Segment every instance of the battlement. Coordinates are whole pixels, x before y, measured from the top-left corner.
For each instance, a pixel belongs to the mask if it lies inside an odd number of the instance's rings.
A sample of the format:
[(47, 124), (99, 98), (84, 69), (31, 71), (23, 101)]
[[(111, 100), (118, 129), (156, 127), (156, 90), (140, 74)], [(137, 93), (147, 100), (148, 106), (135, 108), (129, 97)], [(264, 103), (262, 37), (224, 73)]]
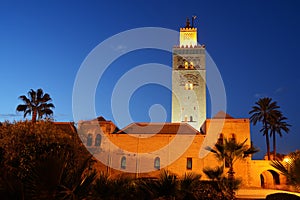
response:
[(189, 31), (194, 31), (192, 32), (197, 31), (197, 28), (192, 27), (190, 28), (180, 28), (180, 31), (184, 32)]

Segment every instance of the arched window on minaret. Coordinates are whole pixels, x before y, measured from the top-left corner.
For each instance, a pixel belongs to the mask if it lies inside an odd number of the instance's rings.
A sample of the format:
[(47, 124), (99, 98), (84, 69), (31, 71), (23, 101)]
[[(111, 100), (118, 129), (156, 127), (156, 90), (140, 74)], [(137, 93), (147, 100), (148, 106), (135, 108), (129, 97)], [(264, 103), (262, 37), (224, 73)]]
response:
[(193, 62), (190, 62), (190, 69), (194, 69), (194, 65)]
[(87, 146), (92, 146), (92, 134), (88, 134), (87, 139)]
[(187, 61), (185, 61), (184, 65), (185, 69), (188, 69), (189, 66), (187, 65), (189, 65)]
[(194, 84), (190, 82), (186, 82), (185, 85), (185, 90), (193, 90), (194, 86)]
[(96, 137), (95, 142), (95, 146), (100, 146), (101, 144), (101, 134), (97, 134)]

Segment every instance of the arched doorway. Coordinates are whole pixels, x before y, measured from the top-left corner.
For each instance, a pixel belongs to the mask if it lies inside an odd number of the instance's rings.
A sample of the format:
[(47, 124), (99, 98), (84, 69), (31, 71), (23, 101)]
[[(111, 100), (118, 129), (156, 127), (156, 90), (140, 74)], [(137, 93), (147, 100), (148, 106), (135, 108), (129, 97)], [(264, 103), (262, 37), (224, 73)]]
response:
[(279, 174), (273, 170), (266, 170), (268, 171), (264, 171), (261, 175), (260, 173), (261, 187), (264, 188), (272, 188), (272, 189), (276, 188), (277, 185), (280, 185), (280, 181)]

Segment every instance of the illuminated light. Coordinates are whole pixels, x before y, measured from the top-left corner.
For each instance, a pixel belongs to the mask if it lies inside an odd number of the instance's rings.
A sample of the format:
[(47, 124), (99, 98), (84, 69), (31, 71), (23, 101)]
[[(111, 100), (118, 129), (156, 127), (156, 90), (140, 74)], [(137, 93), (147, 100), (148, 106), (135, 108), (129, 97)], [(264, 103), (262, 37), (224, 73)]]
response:
[(194, 67), (194, 65), (192, 61), (190, 64), (190, 68), (193, 69)]
[(291, 162), (290, 161), (290, 158), (286, 157), (285, 157), (283, 161), (287, 163)]
[[(193, 83), (185, 83), (185, 90), (193, 90)], [(189, 98), (189, 97), (188, 96), (188, 98)]]
[(187, 82), (185, 85), (185, 89), (188, 90), (189, 88), (189, 86)]
[(185, 62), (184, 66), (185, 64), (185, 69), (188, 69), (188, 62)]

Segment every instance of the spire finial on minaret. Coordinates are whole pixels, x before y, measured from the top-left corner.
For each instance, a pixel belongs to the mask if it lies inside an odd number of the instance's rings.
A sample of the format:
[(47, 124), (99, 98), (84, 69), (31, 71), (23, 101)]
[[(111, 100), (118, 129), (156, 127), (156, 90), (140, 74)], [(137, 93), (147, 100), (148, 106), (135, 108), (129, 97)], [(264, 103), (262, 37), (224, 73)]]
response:
[(191, 28), (189, 18), (186, 19), (186, 24), (185, 28)]

